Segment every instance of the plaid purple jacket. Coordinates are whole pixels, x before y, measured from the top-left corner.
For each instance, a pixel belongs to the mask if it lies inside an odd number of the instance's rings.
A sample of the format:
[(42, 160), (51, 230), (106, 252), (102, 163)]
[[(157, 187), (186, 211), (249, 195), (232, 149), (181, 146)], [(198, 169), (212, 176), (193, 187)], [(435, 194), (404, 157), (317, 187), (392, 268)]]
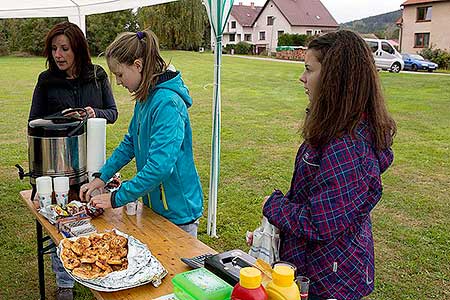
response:
[(332, 140), (320, 150), (315, 149), (304, 143), (300, 147), (296, 158), (295, 167), (290, 189), (286, 195), (276, 189), (264, 206), (263, 213), (271, 223), (281, 230), (280, 259), (296, 264), (299, 273), (308, 276), (311, 280), (310, 293), (326, 298), (347, 299), (358, 299), (371, 293), (374, 287), (374, 251), (370, 213), (382, 196), (382, 186), (380, 174), (384, 172), (393, 161), (393, 153), (390, 149), (378, 152), (373, 149), (367, 121), (362, 121), (353, 135), (348, 134)]

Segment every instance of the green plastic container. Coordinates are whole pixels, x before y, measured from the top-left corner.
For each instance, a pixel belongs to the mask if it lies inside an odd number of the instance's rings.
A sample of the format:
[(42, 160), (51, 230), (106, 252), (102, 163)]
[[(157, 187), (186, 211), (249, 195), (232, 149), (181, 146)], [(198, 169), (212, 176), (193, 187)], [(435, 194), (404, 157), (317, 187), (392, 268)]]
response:
[(199, 268), (193, 270), (175, 275), (172, 281), (174, 288), (174, 293), (179, 300), (229, 300), (232, 292), (232, 286), (211, 272), (203, 268)]

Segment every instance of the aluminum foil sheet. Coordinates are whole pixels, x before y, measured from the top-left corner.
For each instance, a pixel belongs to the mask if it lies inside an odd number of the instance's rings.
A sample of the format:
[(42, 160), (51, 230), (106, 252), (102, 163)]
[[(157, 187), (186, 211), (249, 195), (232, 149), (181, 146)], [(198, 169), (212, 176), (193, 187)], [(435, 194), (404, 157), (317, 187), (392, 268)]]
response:
[[(66, 269), (69, 275), (73, 277), (79, 283), (91, 289), (106, 292), (112, 292), (135, 287), (146, 284), (150, 282), (156, 287), (160, 285), (162, 280), (168, 273), (161, 263), (153, 256), (147, 246), (132, 236), (130, 236), (116, 229), (113, 229), (117, 234), (128, 238), (128, 253), (127, 257), (128, 261), (128, 268), (125, 270), (113, 272), (101, 278), (89, 279), (83, 279), (72, 275), (70, 270)], [(62, 244), (60, 243), (57, 249), (58, 258), (62, 250)], [(70, 240), (74, 241), (78, 238), (70, 238)]]

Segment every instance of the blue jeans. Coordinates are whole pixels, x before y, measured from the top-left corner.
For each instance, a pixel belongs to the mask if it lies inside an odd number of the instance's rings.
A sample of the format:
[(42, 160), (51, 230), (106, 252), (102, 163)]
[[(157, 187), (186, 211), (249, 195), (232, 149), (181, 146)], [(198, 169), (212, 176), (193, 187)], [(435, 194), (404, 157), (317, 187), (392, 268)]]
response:
[(197, 238), (197, 233), (199, 224), (199, 220), (198, 219), (194, 222), (189, 224), (183, 225), (177, 225), (178, 227), (186, 232), (192, 236), (196, 238)]
[(55, 272), (57, 286), (61, 288), (73, 288), (74, 286), (74, 280), (65, 270), (61, 261), (58, 257), (55, 251), (51, 255), (52, 267), (54, 274)]

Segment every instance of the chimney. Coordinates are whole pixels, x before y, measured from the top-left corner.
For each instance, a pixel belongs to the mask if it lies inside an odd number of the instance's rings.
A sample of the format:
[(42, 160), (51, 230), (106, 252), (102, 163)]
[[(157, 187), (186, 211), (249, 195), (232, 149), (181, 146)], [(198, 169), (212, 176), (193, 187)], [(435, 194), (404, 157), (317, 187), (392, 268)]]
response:
[(255, 9), (254, 2), (251, 2), (250, 5), (252, 9)]

